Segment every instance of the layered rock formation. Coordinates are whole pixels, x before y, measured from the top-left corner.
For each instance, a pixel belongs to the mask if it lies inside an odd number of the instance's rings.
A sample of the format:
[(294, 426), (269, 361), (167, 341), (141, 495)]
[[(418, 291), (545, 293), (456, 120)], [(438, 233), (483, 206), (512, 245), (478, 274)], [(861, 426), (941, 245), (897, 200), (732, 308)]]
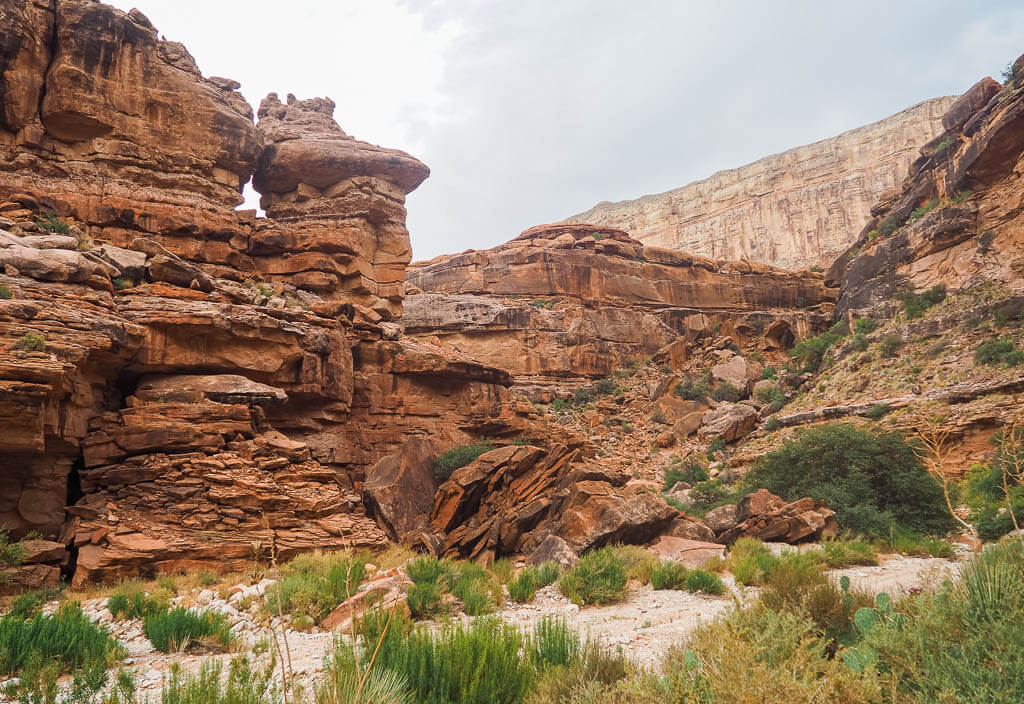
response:
[(824, 285), (822, 275), (810, 272), (796, 273), (746, 261), (719, 261), (662, 248), (644, 246), (620, 230), (580, 224), (539, 226), (528, 230), (510, 242), (490, 250), (443, 256), (411, 266), (407, 277), (415, 293), (407, 298), (403, 324), (407, 335), (434, 340), (487, 363), (506, 366), (522, 385), (544, 381), (602, 377), (632, 361), (653, 355), (665, 345), (684, 340), (677, 354), (685, 357), (687, 345), (722, 334), (734, 335), (737, 340), (760, 339), (766, 347), (781, 347), (814, 333), (830, 315), (835, 293)]
[(904, 185), (874, 206), (871, 219), (860, 231), (856, 241), (835, 263), (829, 272), (830, 280), (843, 286), (838, 313), (873, 307), (902, 291), (942, 284), (952, 290), (999, 283), (1017, 294), (1024, 289), (1024, 239), (1020, 235), (1024, 218), (1021, 209), (1021, 193), (1024, 188), (1019, 162), (1024, 149), (1024, 90), (1021, 86), (1023, 71), (1020, 67), (1005, 87), (990, 78), (982, 79), (954, 104), (942, 120), (946, 130), (922, 148)]
[[(234, 81), (203, 77), (182, 45), (164, 41), (140, 12), (125, 13), (90, 0), (65, 0), (50, 7), (16, 0), (0, 1), (0, 420), (0, 524), (18, 537), (35, 530), (69, 547), (76, 582), (197, 567), (228, 568), (271, 554), (283, 557), (305, 549), (384, 545), (389, 534), (366, 514), (360, 490), (365, 470), (413, 437), (429, 436), (443, 447), (483, 434), (516, 434), (526, 422), (507, 401), (508, 372), (435, 345), (405, 338), (390, 320), (401, 313), (403, 272), (409, 256), (403, 197), (427, 176), (427, 168), (408, 155), (355, 141), (334, 124), (330, 100), (265, 99), (258, 128)], [(233, 211), (248, 178), (255, 177), (271, 219)]]
[(739, 168), (719, 172), (709, 178), (665, 193), (614, 203), (604, 202), (568, 221), (620, 228), (647, 245), (677, 249), (716, 259), (745, 259), (790, 269), (830, 265), (836, 256), (847, 248), (880, 194), (899, 185), (917, 156), (917, 149), (943, 131), (941, 118), (956, 98), (946, 97), (926, 101), (890, 117), (828, 139), (773, 155)]

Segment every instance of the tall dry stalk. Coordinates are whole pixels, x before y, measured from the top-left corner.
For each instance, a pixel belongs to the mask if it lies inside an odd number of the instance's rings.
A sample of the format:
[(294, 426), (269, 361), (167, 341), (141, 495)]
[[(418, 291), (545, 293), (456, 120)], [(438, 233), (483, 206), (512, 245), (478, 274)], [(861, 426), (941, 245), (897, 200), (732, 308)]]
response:
[(920, 444), (914, 448), (915, 455), (921, 460), (928, 472), (936, 478), (942, 488), (948, 511), (955, 521), (968, 530), (973, 539), (978, 540), (977, 530), (972, 524), (958, 515), (952, 504), (950, 489), (955, 480), (945, 466), (945, 460), (949, 450), (952, 429), (946, 417), (935, 415), (926, 417), (918, 415), (916, 435)]
[(1024, 485), (1024, 415), (1018, 415), (1012, 419), (1002, 432), (999, 442), (998, 460), (1002, 486), (1007, 505), (1007, 509), (1014, 527), (1016, 536), (1024, 545), (1024, 535), (1021, 531), (1019, 522), (1014, 510), (1011, 492), (1011, 484), (1016, 486)]

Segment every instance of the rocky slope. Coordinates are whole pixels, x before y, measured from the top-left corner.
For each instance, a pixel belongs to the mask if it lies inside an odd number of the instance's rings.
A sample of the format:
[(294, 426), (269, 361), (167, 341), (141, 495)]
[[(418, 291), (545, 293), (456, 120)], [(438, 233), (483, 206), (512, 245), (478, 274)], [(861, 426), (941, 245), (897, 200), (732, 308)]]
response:
[(925, 101), (895, 115), (826, 140), (779, 153), (668, 192), (615, 203), (604, 202), (567, 220), (623, 229), (646, 245), (678, 249), (717, 259), (745, 259), (790, 269), (828, 265), (848, 247), (878, 197), (901, 183), (921, 146), (944, 130), (940, 119), (956, 98), (946, 97)]

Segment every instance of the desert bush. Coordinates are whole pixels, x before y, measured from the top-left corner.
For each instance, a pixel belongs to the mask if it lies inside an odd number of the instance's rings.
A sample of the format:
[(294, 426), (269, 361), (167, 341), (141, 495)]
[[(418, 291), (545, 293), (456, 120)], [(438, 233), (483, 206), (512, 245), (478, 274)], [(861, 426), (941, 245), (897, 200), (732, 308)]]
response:
[(775, 367), (766, 367), (762, 370), (761, 379), (766, 380), (775, 380), (777, 376), (777, 371)]
[(673, 464), (666, 468), (663, 490), (667, 491), (681, 481), (692, 485), (699, 482), (708, 480), (709, 476), (708, 462), (702, 455), (694, 454), (681, 461)]
[(557, 563), (552, 561), (548, 561), (541, 564), (536, 570), (536, 580), (538, 588), (550, 585), (557, 581), (561, 573), (561, 569)]
[(198, 644), (217, 649), (226, 650), (233, 639), (229, 623), (224, 615), (213, 611), (204, 611), (198, 612), (179, 607), (171, 611), (152, 613), (143, 619), (143, 632), (157, 650), (167, 653), (184, 651), (194, 644)]
[(511, 578), (514, 571), (514, 564), (509, 558), (500, 558), (494, 562), (490, 569), (495, 578), (502, 584), (506, 584)]
[(28, 332), (21, 336), (14, 344), (14, 349), (25, 351), (45, 351), (47, 344), (45, 338), (40, 334), (32, 332)]
[(886, 546), (894, 552), (909, 556), (936, 557), (951, 559), (955, 557), (955, 550), (948, 542), (940, 538), (925, 536), (911, 530), (893, 527), (883, 541)]
[(928, 213), (939, 205), (938, 199), (931, 199), (923, 205), (913, 210), (909, 218), (909, 222), (913, 222)]
[(563, 575), (558, 583), (560, 591), (574, 603), (580, 606), (595, 604), (601, 605), (621, 600), (626, 595), (628, 578), (626, 565), (612, 547), (604, 547), (590, 552), (583, 556), (579, 563)]
[(841, 324), (836, 324), (829, 330), (817, 336), (800, 341), (789, 351), (790, 356), (804, 372), (812, 372), (817, 370), (829, 349), (846, 335)]
[(616, 544), (610, 547), (615, 556), (619, 558), (625, 566), (628, 580), (635, 580), (643, 584), (650, 584), (654, 570), (660, 565), (660, 560), (651, 552), (641, 546)]
[(433, 461), (434, 474), (442, 481), (446, 481), (455, 471), (472, 463), (483, 454), (494, 449), (494, 445), (489, 443), (481, 443), (457, 446), (441, 453)]
[(848, 346), (849, 350), (856, 352), (861, 352), (867, 349), (869, 343), (866, 335), (858, 332), (851, 337)]
[(274, 614), (281, 612), (295, 616), (304, 615), (318, 621), (325, 617), (334, 607), (356, 593), (364, 575), (367, 556), (342, 551), (331, 553), (316, 552), (300, 555), (283, 567), (281, 581), (273, 588), (268, 590), (265, 597), (267, 609)]
[(508, 582), (507, 587), (510, 599), (518, 603), (525, 603), (531, 601), (535, 596), (537, 585), (537, 570), (533, 568), (525, 568), (514, 578)]
[(12, 603), (6, 616), (18, 620), (26, 620), (35, 616), (47, 602), (55, 600), (60, 596), (61, 587), (51, 586), (27, 591), (17, 596)]
[(407, 574), (410, 580), (417, 584), (426, 583), (436, 584), (442, 576), (447, 576), (451, 574), (453, 567), (451, 563), (445, 560), (440, 560), (432, 556), (422, 556), (409, 561), (406, 567)]
[(4, 284), (0, 284), (0, 299), (7, 300), (12, 299), (13, 295), (9, 287)]
[(414, 702), (447, 702), (451, 704), (484, 704), (492, 702), (521, 702), (527, 694), (532, 678), (532, 668), (528, 658), (522, 658), (523, 636), (515, 629), (502, 623), (494, 617), (477, 618), (469, 625), (458, 623), (447, 624), (437, 633), (422, 627), (416, 627), (398, 612), (388, 618), (387, 612), (371, 610), (362, 621), (360, 631), (363, 636), (363, 662), (369, 662), (375, 648), (374, 668), (395, 672), (406, 680)]
[(878, 565), (878, 559), (877, 552), (870, 542), (860, 539), (837, 540), (822, 541), (822, 555), (826, 564), (832, 568), (839, 568), (858, 565)]
[(536, 671), (542, 671), (553, 666), (571, 666), (579, 660), (581, 653), (581, 643), (578, 635), (566, 625), (566, 620), (544, 615), (536, 624), (531, 637), (526, 640), (525, 647), (526, 656)]
[(33, 661), (56, 664), (61, 672), (72, 672), (98, 664), (106, 668), (124, 656), (124, 650), (104, 627), (94, 624), (84, 613), (77, 602), (63, 602), (54, 614), (48, 616), (38, 611), (29, 619), (20, 618), (20, 614), (9, 614), (0, 619), (0, 675), (15, 675)]
[(437, 583), (414, 583), (407, 591), (406, 599), (408, 607), (413, 618), (418, 620), (431, 618), (446, 612), (447, 609), (442, 602), (444, 592)]
[(879, 353), (882, 358), (894, 358), (902, 348), (904, 344), (902, 337), (897, 333), (891, 333), (883, 338), (879, 344)]
[(838, 523), (850, 533), (883, 537), (895, 526), (927, 534), (949, 530), (950, 522), (941, 489), (916, 456), (912, 447), (897, 433), (878, 433), (861, 430), (849, 424), (833, 423), (804, 430), (784, 442), (782, 447), (761, 457), (745, 478), (748, 489), (763, 487), (789, 501), (809, 496), (816, 499), (824, 499), (837, 514)]
[(787, 400), (784, 392), (780, 389), (775, 387), (761, 389), (757, 393), (757, 399), (762, 403), (768, 405), (771, 412), (776, 412), (782, 409), (785, 405)]
[(177, 663), (172, 664), (168, 678), (164, 681), (161, 691), (161, 704), (278, 704), (283, 701), (279, 685), (274, 682), (274, 662), (270, 661), (263, 667), (254, 666), (246, 656), (236, 656), (229, 662), (227, 679), (222, 677), (223, 662), (210, 660), (201, 664), (199, 672), (193, 675), (184, 674)]
[(1004, 364), (1007, 368), (1017, 366), (1024, 362), (1024, 352), (1009, 338), (987, 340), (979, 344), (975, 351), (974, 359), (976, 363), (990, 365)]
[(711, 396), (714, 400), (719, 401), (733, 403), (737, 402), (743, 397), (743, 393), (737, 387), (726, 381), (721, 381), (711, 390)]
[(876, 404), (862, 415), (873, 420), (879, 420), (893, 410), (888, 404)]
[(717, 479), (700, 482), (694, 485), (689, 494), (690, 507), (694, 512), (702, 515), (712, 509), (726, 504), (735, 503), (744, 495), (744, 489), (740, 486), (727, 486), (719, 476)]
[(695, 569), (688, 572), (685, 579), (685, 586), (687, 591), (694, 592), (701, 592), (713, 595), (719, 595), (723, 593), (725, 589), (725, 585), (719, 576), (701, 569)]
[(597, 396), (605, 396), (614, 394), (618, 392), (618, 387), (613, 379), (609, 378), (599, 380), (592, 385), (592, 392)]
[(658, 566), (652, 574), (651, 583), (655, 590), (662, 590), (666, 589), (679, 590), (685, 589), (688, 570), (682, 563), (671, 561), (667, 561)]
[(168, 610), (169, 602), (147, 594), (145, 588), (141, 583), (133, 581), (127, 581), (118, 586), (109, 596), (106, 604), (107, 608), (116, 619), (141, 619), (150, 614)]
[[(6, 528), (0, 527), (0, 568), (15, 567), (19, 565), (24, 561), (26, 553), (25, 546), (19, 541), (11, 541), (9, 534)], [(0, 574), (0, 583), (4, 577)]]
[(904, 312), (908, 319), (920, 318), (929, 308), (943, 301), (946, 296), (946, 287), (942, 284), (938, 284), (920, 293), (916, 293), (911, 290), (896, 295), (901, 300), (904, 306)]
[(677, 384), (674, 390), (674, 393), (685, 400), (698, 401), (704, 401), (708, 396), (710, 384), (710, 374), (706, 374), (696, 379), (689, 378)]
[(450, 591), (463, 603), (463, 611), (470, 616), (477, 616), (492, 612), (501, 593), (500, 585), (478, 564), (474, 562), (467, 562), (456, 565), (452, 571)]
[(875, 331), (879, 326), (879, 322), (871, 318), (857, 318), (854, 323), (854, 332), (864, 335), (867, 335)]
[(70, 233), (70, 226), (65, 222), (59, 220), (56, 211), (48, 211), (38, 218), (36, 222), (38, 228), (43, 231), (58, 234), (66, 235)]

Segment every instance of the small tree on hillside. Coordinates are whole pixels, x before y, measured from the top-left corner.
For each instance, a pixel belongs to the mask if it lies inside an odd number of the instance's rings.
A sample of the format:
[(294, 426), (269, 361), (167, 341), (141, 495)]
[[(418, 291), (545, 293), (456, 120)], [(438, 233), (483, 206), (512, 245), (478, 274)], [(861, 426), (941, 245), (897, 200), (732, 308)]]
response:
[(978, 539), (978, 532), (974, 525), (959, 516), (952, 504), (950, 488), (956, 481), (949, 470), (946, 461), (950, 445), (951, 426), (945, 416), (937, 415), (926, 416), (919, 414), (917, 418), (917, 438), (919, 442), (914, 448), (915, 454), (929, 472), (937, 481), (941, 487), (947, 508), (952, 518), (959, 524), (968, 530), (973, 538)]

